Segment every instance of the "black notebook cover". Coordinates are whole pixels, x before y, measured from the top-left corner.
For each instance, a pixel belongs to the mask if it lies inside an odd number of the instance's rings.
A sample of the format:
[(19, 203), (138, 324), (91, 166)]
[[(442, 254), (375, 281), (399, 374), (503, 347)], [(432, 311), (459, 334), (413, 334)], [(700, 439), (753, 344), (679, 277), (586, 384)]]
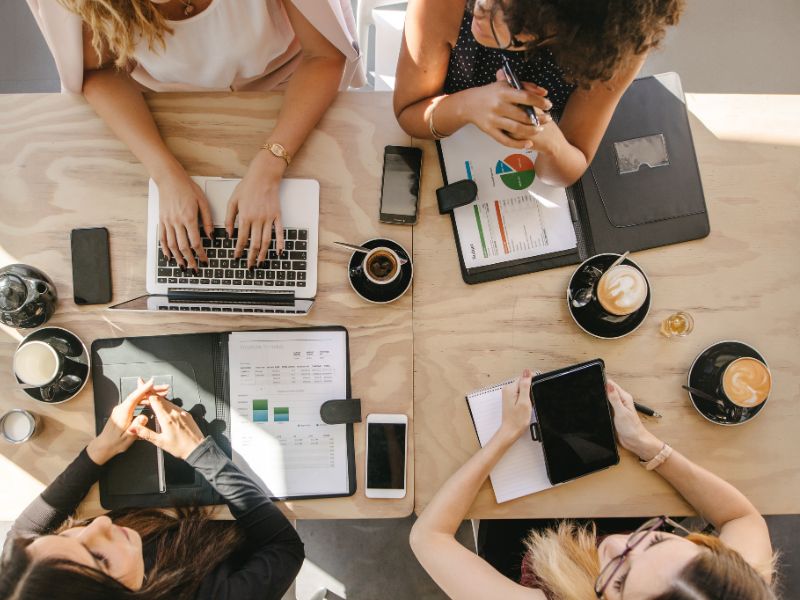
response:
[[(205, 435), (211, 435), (226, 454), (231, 457), (230, 426), (230, 406), (228, 372), (228, 332), (123, 338), (99, 339), (92, 343), (92, 373), (94, 389), (96, 432), (100, 432), (112, 410), (120, 402), (121, 379), (131, 377), (172, 376), (172, 400), (191, 413)], [(211, 486), (185, 462), (163, 452), (166, 492), (160, 490), (156, 447), (148, 442), (136, 441), (129, 450), (111, 460), (100, 480), (101, 505), (107, 509), (219, 504), (221, 499)], [(346, 425), (349, 489), (345, 496), (354, 494), (356, 489), (354, 437), (353, 423)], [(347, 396), (351, 396), (349, 355), (349, 343), (345, 327), (330, 327), (279, 329), (286, 332), (300, 329), (323, 330), (343, 330), (346, 336)], [(333, 496), (310, 496), (316, 498)]]
[[(580, 180), (566, 190), (578, 246), (572, 251), (544, 255), (467, 270), (463, 258), (455, 216), (450, 213), (463, 280), (469, 285), (579, 263), (597, 253), (635, 251), (706, 237), (710, 230), (703, 192), (687, 113), (678, 76), (672, 73), (636, 79), (622, 97), (590, 166)], [(634, 172), (620, 174), (615, 144), (659, 134), (664, 136), (669, 165), (653, 167), (643, 164)], [(441, 144), (436, 142), (445, 186), (449, 183), (444, 167)]]

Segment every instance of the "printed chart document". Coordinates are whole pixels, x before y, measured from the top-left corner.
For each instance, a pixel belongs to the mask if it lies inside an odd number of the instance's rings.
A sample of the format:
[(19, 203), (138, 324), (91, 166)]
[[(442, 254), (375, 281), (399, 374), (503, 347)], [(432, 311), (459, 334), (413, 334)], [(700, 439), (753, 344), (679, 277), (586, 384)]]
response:
[(273, 497), (285, 497), (345, 494), (349, 492), (349, 481), (346, 425), (329, 425), (322, 422), (319, 410), (324, 401), (347, 398), (347, 364), (346, 331), (290, 331), (234, 332), (229, 337), (229, 353), (231, 432), (234, 462), (245, 467), (264, 483)]
[[(490, 473), (490, 478), (497, 502), (501, 503), (553, 487), (547, 475), (544, 456), (541, 444), (533, 440), (529, 433), (523, 433), (499, 461)], [(485, 446), (500, 427), (502, 420), (502, 389), (508, 382), (471, 393), (466, 397), (481, 447)]]
[(504, 147), (473, 125), (468, 125), (440, 142), (445, 171), (449, 183), (468, 178), (476, 182), (478, 189), (477, 200), (471, 204), (455, 209), (454, 214), (465, 267), (469, 269), (575, 249), (577, 242), (565, 189), (545, 185), (535, 175), (536, 153)]

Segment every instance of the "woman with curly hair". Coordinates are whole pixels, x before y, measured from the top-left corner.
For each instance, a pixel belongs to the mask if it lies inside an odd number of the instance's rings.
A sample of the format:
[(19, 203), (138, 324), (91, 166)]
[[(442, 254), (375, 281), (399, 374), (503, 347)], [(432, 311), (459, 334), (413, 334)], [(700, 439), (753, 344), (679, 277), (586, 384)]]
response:
[[(164, 398), (167, 388), (140, 381), (137, 390), (115, 408), (103, 430), (14, 522), (0, 557), (0, 600), (41, 600), (47, 598), (62, 600), (280, 600), (293, 581), (304, 559), (303, 543), (288, 520), (253, 481), (235, 466), (210, 437), (203, 438), (192, 416)], [(200, 507), (183, 508), (172, 514), (154, 509), (122, 511), (77, 524), (69, 518), (112, 458), (127, 449), (138, 437), (154, 444), (195, 468), (222, 496), (236, 521), (213, 521)], [(158, 433), (146, 427), (146, 416), (133, 417), (137, 404), (149, 404), (161, 427)]]
[[(160, 215), (159, 239), (162, 252), (183, 268), (196, 269), (208, 260), (201, 241), (201, 229), (211, 238), (214, 229), (207, 199), (166, 145), (141, 92), (146, 91), (216, 92), (285, 89), (285, 97), (273, 131), (263, 127), (263, 142), (229, 201), (226, 224), (230, 236), (238, 214), (238, 243), (234, 251), (237, 259), (247, 247), (247, 266), (263, 265), (275, 230), (276, 249), (283, 252), (284, 244), (278, 189), (285, 170), (341, 88), (359, 82), (358, 50), (352, 43), (352, 12), (348, 0), (27, 0), (55, 58), (64, 90), (83, 94), (91, 106), (140, 161), (158, 186)], [(247, 127), (260, 128), (255, 120)]]
[[(775, 564), (766, 523), (753, 505), (734, 487), (681, 455), (644, 428), (634, 407), (633, 397), (609, 379), (606, 390), (614, 416), (614, 424), (619, 442), (626, 449), (638, 456), (648, 470), (654, 470), (678, 491), (718, 532), (718, 536), (690, 533), (667, 517), (640, 520), (625, 533), (597, 536), (597, 529), (605, 529), (605, 519), (580, 525), (566, 521), (520, 533), (521, 539), (507, 545), (505, 557), (477, 556), (459, 544), (454, 535), (493, 467), (529, 426), (532, 408), (529, 393), (532, 375), (529, 369), (503, 390), (502, 424), (490, 442), (465, 463), (444, 485), (421, 514), (411, 531), (411, 546), (420, 563), (451, 599), (460, 600), (499, 598), (506, 600), (624, 600), (775, 600), (771, 584)], [(516, 562), (518, 577), (516, 581), (496, 570), (504, 562)]]
[[(642, 66), (649, 50), (658, 46), (668, 26), (677, 24), (685, 0), (410, 0), (408, 9), (394, 92), (394, 110), (402, 129), (415, 137), (433, 139), (444, 137), (471, 123), (505, 146), (536, 151), (536, 175), (550, 185), (567, 186), (578, 180), (590, 164), (620, 98)], [(501, 69), (504, 55), (524, 88), (518, 91), (509, 87)], [(535, 125), (520, 105), (533, 107), (540, 123)], [(550, 115), (551, 111), (560, 117), (556, 123)]]

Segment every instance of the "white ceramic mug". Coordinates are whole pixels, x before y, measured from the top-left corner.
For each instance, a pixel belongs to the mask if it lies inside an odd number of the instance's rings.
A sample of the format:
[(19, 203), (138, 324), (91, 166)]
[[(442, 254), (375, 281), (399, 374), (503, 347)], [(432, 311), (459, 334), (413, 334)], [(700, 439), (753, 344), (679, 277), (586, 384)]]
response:
[(13, 369), (16, 376), (24, 383), (31, 386), (42, 387), (48, 385), (61, 377), (63, 369), (63, 358), (59, 352), (49, 344), (43, 341), (34, 340), (21, 345), (14, 354), (13, 363)]

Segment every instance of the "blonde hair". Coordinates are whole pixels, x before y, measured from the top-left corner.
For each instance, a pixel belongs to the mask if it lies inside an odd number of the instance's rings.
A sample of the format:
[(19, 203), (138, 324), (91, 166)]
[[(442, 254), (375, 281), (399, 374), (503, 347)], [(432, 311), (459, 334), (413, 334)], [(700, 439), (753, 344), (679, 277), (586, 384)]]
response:
[(164, 35), (173, 32), (164, 17), (150, 0), (58, 0), (64, 7), (80, 16), (93, 34), (92, 44), (100, 60), (106, 51), (114, 56), (114, 64), (119, 68), (124, 68), (132, 58), (135, 47), (140, 40), (144, 39), (151, 51), (158, 45), (165, 48)]
[[(535, 586), (542, 588), (551, 600), (589, 600), (595, 598), (594, 585), (600, 569), (595, 525), (581, 526), (571, 521), (563, 521), (554, 529), (530, 532), (526, 542), (525, 566), (535, 574)], [(776, 597), (767, 581), (772, 579), (775, 571), (775, 558), (765, 564), (754, 567), (747, 563), (739, 553), (729, 548), (716, 537), (693, 533), (687, 539), (705, 549), (680, 572), (670, 588), (653, 600), (709, 599), (730, 600), (772, 600)]]

